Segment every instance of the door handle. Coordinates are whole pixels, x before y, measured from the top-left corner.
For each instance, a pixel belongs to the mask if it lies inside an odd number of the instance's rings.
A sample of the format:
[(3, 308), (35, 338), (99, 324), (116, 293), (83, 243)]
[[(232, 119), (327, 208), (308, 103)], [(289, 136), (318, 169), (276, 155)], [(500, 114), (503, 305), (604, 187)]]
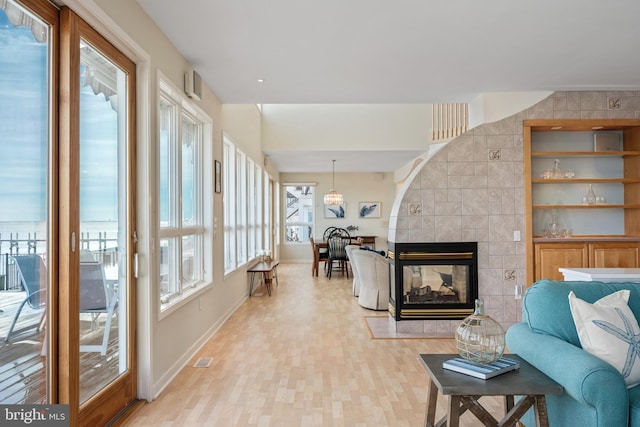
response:
[(134, 278), (138, 279), (139, 277), (139, 255), (138, 253), (134, 253), (133, 258), (133, 274)]

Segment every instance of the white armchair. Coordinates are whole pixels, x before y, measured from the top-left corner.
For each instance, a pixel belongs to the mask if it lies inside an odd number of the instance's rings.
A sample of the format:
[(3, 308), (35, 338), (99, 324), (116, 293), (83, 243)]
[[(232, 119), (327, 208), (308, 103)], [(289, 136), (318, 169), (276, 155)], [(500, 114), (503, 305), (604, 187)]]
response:
[(378, 253), (373, 251), (361, 250), (353, 250), (351, 256), (351, 262), (354, 275), (358, 280), (359, 284), (359, 291), (358, 302), (363, 307), (375, 310), (388, 310), (389, 298), (389, 265), (387, 259)]
[(354, 296), (359, 296), (359, 291), (360, 285), (358, 279), (357, 268), (351, 260), (353, 250), (354, 251), (360, 251), (360, 245), (347, 245), (345, 248), (349, 262), (350, 262), (352, 273), (353, 271), (353, 283), (352, 287)]

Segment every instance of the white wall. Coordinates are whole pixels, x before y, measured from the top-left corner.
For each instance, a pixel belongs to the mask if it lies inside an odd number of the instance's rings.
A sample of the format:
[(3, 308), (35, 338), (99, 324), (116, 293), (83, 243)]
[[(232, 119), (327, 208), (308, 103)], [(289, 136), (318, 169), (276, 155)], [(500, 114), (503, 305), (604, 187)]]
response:
[(260, 112), (255, 104), (224, 104), (222, 107), (223, 129), (225, 133), (232, 137), (234, 143), (249, 157), (262, 166), (264, 157), (261, 148), (261, 117)]
[[(387, 241), (389, 217), (395, 196), (395, 186), (392, 173), (335, 173), (335, 183), (337, 191), (344, 195), (346, 215), (344, 219), (330, 219), (324, 217), (323, 195), (330, 190), (332, 183), (332, 174), (281, 173), (281, 184), (288, 183), (315, 182), (315, 226), (313, 231), (315, 239), (321, 239), (325, 229), (330, 226), (338, 226), (344, 228), (351, 225), (360, 227), (353, 235), (376, 235), (376, 250), (387, 250)], [(289, 244), (283, 243), (281, 246), (280, 259), (289, 261), (302, 262), (311, 262), (312, 258), (310, 244)], [(381, 218), (375, 218), (359, 219), (358, 214), (359, 202), (381, 202)], [(286, 242), (284, 235), (284, 224), (282, 224), (282, 242)]]
[(431, 139), (431, 105), (419, 104), (379, 104), (375, 105), (361, 104), (264, 104), (263, 108), (263, 147), (264, 151), (305, 150), (315, 151), (332, 150), (424, 150)]
[(541, 101), (553, 93), (547, 91), (541, 92), (500, 92), (484, 93), (480, 95), (469, 104), (469, 130), (482, 124), (495, 122), (522, 111), (534, 104)]

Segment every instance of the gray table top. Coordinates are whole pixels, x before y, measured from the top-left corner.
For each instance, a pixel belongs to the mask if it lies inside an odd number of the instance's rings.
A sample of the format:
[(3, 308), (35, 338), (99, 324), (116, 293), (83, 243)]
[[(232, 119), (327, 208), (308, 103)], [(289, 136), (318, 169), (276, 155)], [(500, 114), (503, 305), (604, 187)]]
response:
[(558, 384), (516, 354), (504, 354), (503, 357), (516, 360), (521, 364), (519, 369), (485, 380), (449, 370), (443, 369), (442, 365), (445, 360), (461, 357), (457, 354), (420, 354), (419, 359), (426, 369), (442, 395), (482, 395), (487, 396), (528, 395), (563, 394), (563, 387)]

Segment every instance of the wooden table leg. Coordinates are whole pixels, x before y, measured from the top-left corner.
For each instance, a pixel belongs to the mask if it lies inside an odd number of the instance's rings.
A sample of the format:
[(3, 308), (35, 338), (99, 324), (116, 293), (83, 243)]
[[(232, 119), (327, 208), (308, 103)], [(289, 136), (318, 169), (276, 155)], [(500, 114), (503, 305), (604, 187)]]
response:
[(276, 287), (277, 286), (279, 285), (278, 280), (277, 270), (277, 266), (273, 267), (273, 272), (276, 283)]
[(546, 404), (546, 400), (544, 395), (536, 395), (535, 398), (535, 412), (534, 410), (536, 421), (536, 427), (549, 427), (549, 425)]
[(438, 391), (437, 386), (430, 378), (429, 383), (427, 402), (427, 408), (425, 418), (425, 427), (434, 427), (437, 399)]
[(316, 277), (318, 276), (319, 264), (319, 248), (318, 248), (314, 246), (313, 262), (312, 269), (312, 276)]
[(267, 290), (268, 294), (268, 296), (271, 296), (271, 280), (268, 276), (268, 272), (262, 272), (263, 282)]
[(460, 407), (460, 396), (456, 395), (449, 395), (448, 414), (448, 420), (447, 427), (459, 427)]
[(254, 285), (255, 273), (251, 272), (250, 285), (250, 296), (252, 296), (253, 287)]
[(505, 397), (504, 395), (505, 413), (505, 414), (509, 412), (513, 408), (514, 404), (514, 396), (512, 395), (506, 395)]

